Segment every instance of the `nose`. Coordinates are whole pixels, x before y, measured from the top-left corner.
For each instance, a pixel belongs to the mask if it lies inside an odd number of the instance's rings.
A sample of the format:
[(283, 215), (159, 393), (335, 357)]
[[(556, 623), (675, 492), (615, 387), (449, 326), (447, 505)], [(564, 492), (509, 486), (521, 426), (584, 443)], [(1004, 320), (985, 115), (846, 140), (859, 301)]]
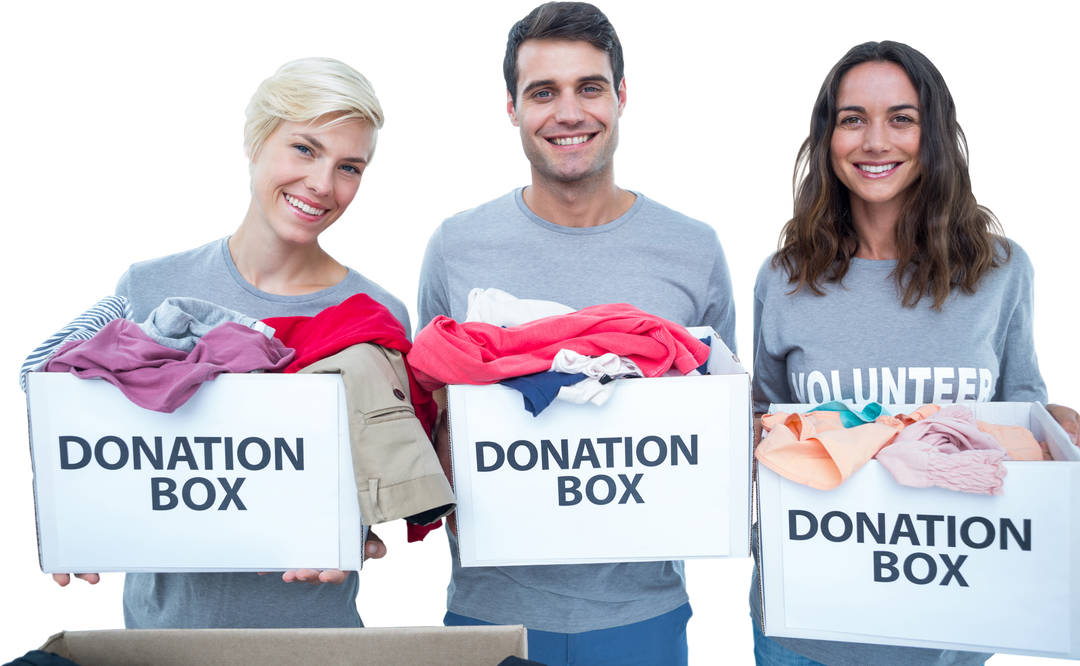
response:
[(318, 196), (327, 196), (333, 192), (333, 179), (335, 172), (333, 164), (319, 160), (314, 164), (305, 178), (304, 182), (306, 187), (314, 194)]
[(876, 153), (888, 151), (891, 147), (891, 137), (886, 123), (876, 121), (869, 124), (864, 134), (863, 150), (867, 152)]
[(558, 97), (556, 111), (555, 120), (562, 124), (569, 125), (573, 125), (584, 121), (585, 115), (583, 107), (577, 96), (572, 94), (565, 94)]

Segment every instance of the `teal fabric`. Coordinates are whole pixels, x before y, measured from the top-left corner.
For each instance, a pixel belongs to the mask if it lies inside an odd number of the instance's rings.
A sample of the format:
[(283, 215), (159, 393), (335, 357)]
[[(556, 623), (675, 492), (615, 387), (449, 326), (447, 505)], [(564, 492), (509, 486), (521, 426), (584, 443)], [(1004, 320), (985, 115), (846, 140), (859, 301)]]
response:
[(891, 415), (879, 402), (871, 402), (860, 410), (851, 405), (837, 401), (831, 401), (805, 411), (832, 411), (839, 412), (841, 421), (845, 428), (849, 428), (873, 422), (882, 415)]

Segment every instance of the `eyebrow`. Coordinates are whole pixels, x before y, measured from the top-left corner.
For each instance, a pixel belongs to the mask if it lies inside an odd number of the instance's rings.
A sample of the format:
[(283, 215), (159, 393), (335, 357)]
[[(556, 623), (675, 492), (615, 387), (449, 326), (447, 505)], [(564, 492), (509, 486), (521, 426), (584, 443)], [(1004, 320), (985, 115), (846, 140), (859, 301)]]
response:
[[(317, 150), (325, 150), (325, 148), (321, 142), (313, 135), (301, 133), (298, 133), (293, 136), (297, 136), (312, 144)], [(341, 160), (347, 162), (363, 164), (367, 164), (367, 159), (360, 157), (348, 157)]]
[[(555, 79), (546, 79), (531, 82), (524, 87), (521, 94), (524, 95), (538, 88), (556, 85)], [(588, 82), (601, 82), (611, 86), (610, 80), (604, 74), (594, 74), (585, 76), (579, 77), (576, 83), (580, 84)]]
[[(886, 111), (890, 113), (902, 110), (909, 109), (918, 111), (918, 106), (911, 104), (899, 104), (888, 108)], [(859, 106), (846, 106), (838, 109), (838, 112), (845, 111), (853, 111), (861, 113), (866, 113), (865, 107)]]

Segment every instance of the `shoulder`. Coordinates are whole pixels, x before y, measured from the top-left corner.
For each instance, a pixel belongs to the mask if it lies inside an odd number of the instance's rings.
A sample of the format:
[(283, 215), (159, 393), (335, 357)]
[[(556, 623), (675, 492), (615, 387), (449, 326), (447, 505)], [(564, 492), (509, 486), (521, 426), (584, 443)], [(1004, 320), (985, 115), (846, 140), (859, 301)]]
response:
[(1010, 253), (1007, 262), (1005, 266), (1011, 267), (1013, 271), (1028, 274), (1034, 274), (1034, 268), (1029, 256), (1023, 248), (1017, 242), (1004, 237), (1003, 241), (1009, 249)]
[(346, 297), (361, 293), (367, 295), (382, 305), (394, 315), (403, 325), (407, 331), (411, 331), (411, 324), (407, 308), (401, 300), (377, 283), (367, 278), (350, 267), (349, 272), (342, 286), (342, 293)]
[(674, 232), (689, 236), (695, 236), (719, 244), (719, 239), (715, 230), (711, 225), (691, 217), (653, 200), (643, 194), (635, 192), (637, 196), (643, 198), (642, 206), (638, 214), (651, 222), (659, 223)]
[(168, 272), (173, 269), (188, 269), (193, 265), (204, 264), (221, 259), (222, 245), (227, 238), (221, 238), (194, 249), (165, 256), (134, 263), (128, 268), (127, 275)]
[[(991, 270), (985, 277), (987, 288), (995, 285), (1003, 289), (1017, 288), (1024, 289), (1030, 288), (1034, 280), (1034, 267), (1028, 254), (1018, 243), (1007, 238), (1002, 238), (1002, 242), (1008, 249), (1008, 256), (999, 245), (997, 252), (999, 266)], [(980, 285), (977, 289), (981, 291), (984, 287)]]
[(759, 299), (768, 294), (770, 290), (787, 285), (788, 281), (788, 277), (787, 273), (782, 266), (774, 266), (774, 261), (776, 254), (772, 253), (765, 258), (761, 264), (755, 280), (755, 294)]

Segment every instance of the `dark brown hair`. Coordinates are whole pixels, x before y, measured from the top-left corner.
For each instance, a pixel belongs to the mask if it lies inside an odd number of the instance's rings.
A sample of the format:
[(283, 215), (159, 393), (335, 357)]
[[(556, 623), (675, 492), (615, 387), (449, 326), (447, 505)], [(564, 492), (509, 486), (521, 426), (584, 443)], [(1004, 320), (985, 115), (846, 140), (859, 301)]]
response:
[(966, 138), (957, 120), (953, 98), (940, 72), (922, 53), (900, 42), (867, 42), (851, 49), (828, 73), (813, 108), (810, 133), (799, 150), (793, 178), (794, 214), (782, 230), (773, 267), (783, 266), (795, 291), (805, 288), (817, 295), (824, 295), (823, 283), (841, 283), (860, 244), (851, 220), (849, 194), (831, 168), (830, 146), (837, 119), (837, 94), (845, 73), (865, 62), (891, 62), (903, 68), (918, 94), (920, 135), (919, 156), (922, 172), (909, 194), (893, 234), (898, 260), (894, 273), (903, 306), (914, 307), (924, 295), (933, 298), (933, 308), (940, 310), (954, 288), (972, 294), (985, 274), (1009, 260), (1010, 250), (994, 213), (977, 203), (971, 189)]
[(528, 39), (561, 39), (587, 42), (609, 56), (614, 78), (612, 86), (617, 89), (624, 77), (624, 64), (622, 47), (614, 28), (606, 16), (596, 6), (583, 2), (549, 2), (535, 8), (524, 18), (516, 23), (509, 31), (503, 68), (507, 89), (516, 107), (517, 59), (519, 47)]

